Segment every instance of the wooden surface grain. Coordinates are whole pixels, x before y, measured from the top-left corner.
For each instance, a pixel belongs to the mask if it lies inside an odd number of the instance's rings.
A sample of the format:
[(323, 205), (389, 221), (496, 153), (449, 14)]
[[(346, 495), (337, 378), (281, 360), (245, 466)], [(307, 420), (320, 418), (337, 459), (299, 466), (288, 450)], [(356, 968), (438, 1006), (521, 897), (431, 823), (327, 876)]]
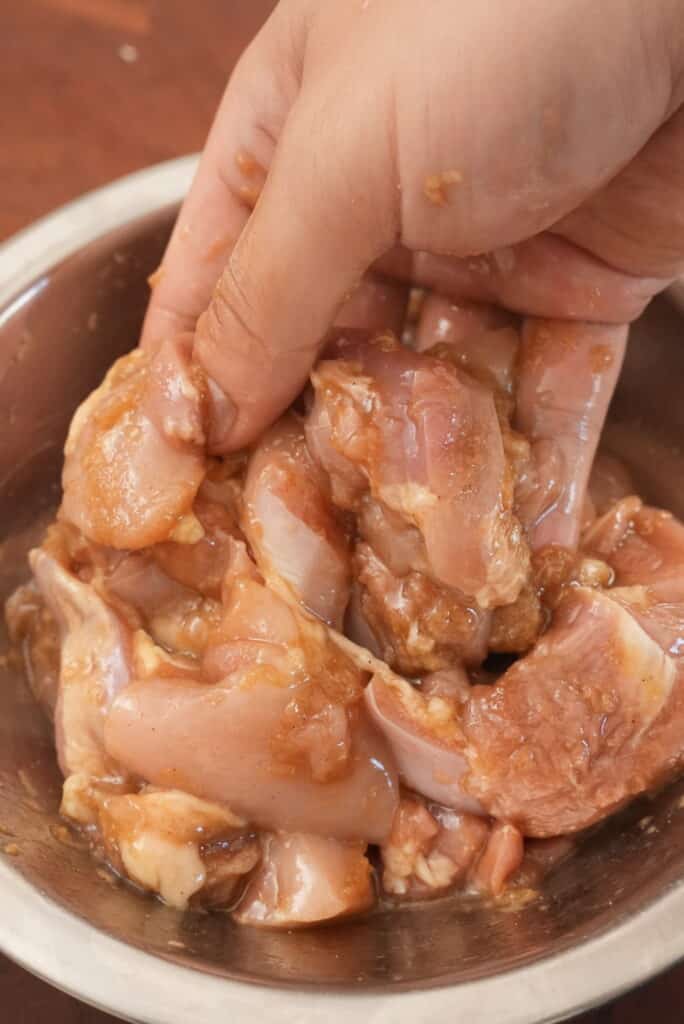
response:
[(233, 64), (272, 6), (272, 0), (3, 0), (0, 4), (0, 178), (0, 239), (69, 199), (135, 169), (199, 149)]
[[(129, 171), (200, 148), (232, 65), (243, 46), (273, 5), (269, 0), (25, 0), (1, 0), (0, 5), (0, 183), (0, 240), (62, 203)], [(63, 995), (0, 956), (0, 1020), (20, 1024), (104, 1024), (114, 1019)], [(611, 1005), (576, 1019), (578, 1024), (647, 1024), (651, 1021), (674, 1022), (682, 1019), (681, 1003), (684, 996), (684, 966)]]

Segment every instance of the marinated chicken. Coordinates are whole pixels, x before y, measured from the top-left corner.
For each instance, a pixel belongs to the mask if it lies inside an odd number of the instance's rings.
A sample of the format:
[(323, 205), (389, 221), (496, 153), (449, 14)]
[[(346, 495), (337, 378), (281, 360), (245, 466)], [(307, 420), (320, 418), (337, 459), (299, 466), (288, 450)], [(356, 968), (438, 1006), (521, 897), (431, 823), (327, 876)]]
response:
[(667, 512), (644, 505), (624, 464), (599, 449), (601, 431), (625, 351), (626, 329), (517, 318), (487, 305), (456, 306), (435, 294), (407, 306), (405, 296), (365, 282), (341, 315), (302, 396), (249, 450), (225, 455), (222, 394), (201, 367), (191, 335), (170, 339), (151, 354), (137, 349), (118, 361), (74, 416), (65, 449), (62, 505), (42, 544), (29, 555), (32, 578), (7, 601), (6, 617), (35, 698), (54, 722), (56, 756), (64, 777), (62, 813), (115, 873), (179, 909), (206, 908), (230, 912), (241, 925), (299, 928), (368, 910), (373, 904), (465, 893), (496, 901), (517, 887), (526, 892), (593, 827), (638, 795), (674, 778), (684, 762), (684, 526)]

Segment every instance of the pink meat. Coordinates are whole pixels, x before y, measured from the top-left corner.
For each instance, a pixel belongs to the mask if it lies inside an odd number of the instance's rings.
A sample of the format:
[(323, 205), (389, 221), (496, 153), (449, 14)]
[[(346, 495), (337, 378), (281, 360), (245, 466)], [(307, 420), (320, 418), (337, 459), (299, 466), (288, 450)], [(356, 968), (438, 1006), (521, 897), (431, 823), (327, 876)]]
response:
[(396, 677), (384, 679), (377, 674), (365, 690), (366, 705), (375, 724), (383, 733), (392, 750), (402, 782), (409, 788), (436, 802), (464, 813), (484, 814), (483, 805), (466, 790), (466, 777), (469, 769), (466, 745), (460, 722), (461, 702), (438, 697), (424, 697), (408, 683)]
[(239, 923), (271, 927), (294, 927), (308, 925), (360, 912), (368, 908), (374, 899), (370, 864), (364, 854), (364, 844), (342, 843), (337, 840), (314, 835), (298, 834), (267, 834), (262, 837), (262, 857), (233, 916)]
[[(365, 694), (372, 715), (393, 749), (402, 779), (411, 787), (455, 809), (487, 813), (516, 825), (524, 834), (542, 837), (576, 831), (596, 822), (673, 770), (672, 735), (681, 748), (684, 732), (684, 715), (677, 712), (681, 699), (676, 662), (662, 638), (618, 592), (605, 593), (577, 586), (565, 593), (551, 627), (530, 653), (507, 670), (496, 685), (475, 685), (467, 701), (423, 695), (402, 681), (374, 677)], [(663, 722), (673, 724), (665, 744), (658, 739)], [(684, 615), (677, 613), (680, 633)]]
[(288, 707), (298, 696), (298, 690), (268, 683), (268, 674), (260, 683), (256, 672), (246, 673), (243, 681), (232, 679), (214, 686), (198, 685), (181, 680), (159, 679), (129, 686), (115, 701), (106, 724), (106, 746), (111, 756), (129, 769), (157, 786), (178, 788), (207, 800), (225, 804), (259, 828), (301, 831), (347, 840), (379, 841), (388, 833), (396, 801), (396, 786), (391, 757), (383, 740), (359, 712), (346, 772), (340, 777), (318, 782), (313, 777), (310, 763), (281, 760), (273, 750), (279, 739)]
[(229, 584), (217, 641), (205, 650), (203, 662), (204, 677), (221, 679), (214, 685), (192, 683), (185, 679), (157, 678), (130, 685), (114, 703), (106, 726), (106, 744), (111, 755), (146, 780), (160, 786), (178, 788), (209, 800), (225, 803), (259, 828), (313, 833), (343, 839), (379, 840), (389, 829), (397, 798), (395, 769), (385, 741), (371, 725), (361, 703), (364, 675), (330, 639), (326, 627), (304, 616), (251, 576), (238, 574)]
[(331, 625), (340, 628), (349, 596), (351, 573), (351, 562), (347, 539), (326, 491), (326, 477), (309, 455), (300, 421), (291, 414), (284, 417), (260, 441), (250, 460), (244, 487), (244, 529), (258, 564), (264, 573), (274, 572), (289, 584), (304, 607)]
[(78, 580), (45, 551), (38, 549), (31, 553), (31, 566), (42, 596), (58, 623), (61, 635), (61, 658), (58, 696), (55, 711), (55, 727), (57, 751), (60, 767), (65, 776), (78, 772), (95, 776), (117, 775), (117, 770), (105, 752), (103, 734), (106, 715), (117, 694), (129, 683), (131, 676), (131, 656), (130, 635), (122, 622), (91, 586)]
[(383, 888), (390, 895), (401, 898), (421, 898), (440, 895), (450, 888), (464, 885), (472, 868), (488, 839), (490, 827), (484, 819), (465, 813), (458, 813), (435, 804), (427, 804), (417, 796), (404, 793), (397, 810), (389, 838), (381, 847)]
[(190, 509), (206, 468), (202, 427), (204, 404), (202, 380), (190, 363), (189, 342), (183, 338), (163, 344), (150, 363), (147, 354), (138, 349), (118, 361), (108, 373), (103, 384), (81, 405), (72, 422), (65, 452), (61, 517), (77, 526), (90, 540), (119, 549), (137, 549), (167, 539)]
[[(333, 498), (340, 502), (361, 498), (363, 490), (421, 532), (433, 579), (474, 598), (483, 609), (514, 601), (527, 573), (527, 549), (511, 505), (511, 482), (492, 392), (444, 361), (381, 342), (373, 344), (339, 342), (339, 359), (321, 363), (312, 375), (316, 396), (309, 433), (313, 452), (333, 478)], [(339, 455), (352, 467), (339, 473)], [(335, 490), (336, 476), (345, 485)], [(325, 457), (332, 450), (334, 459)]]
[(510, 824), (497, 822), (492, 830), (483, 853), (477, 865), (473, 880), (476, 888), (495, 897), (501, 896), (510, 879), (521, 866), (524, 854), (524, 843), (522, 835), (516, 827)]
[(475, 687), (463, 722), (469, 762), (468, 789), (494, 817), (516, 823), (525, 834), (543, 837), (576, 831), (602, 819), (629, 799), (654, 784), (663, 765), (655, 764), (649, 751), (656, 723), (668, 714), (676, 692), (676, 665), (629, 612), (608, 594), (579, 587), (570, 590), (562, 601), (551, 627), (529, 655), (511, 667), (495, 687)]
[(468, 601), (447, 588), (436, 583), (423, 573), (410, 571), (403, 575), (394, 575), (375, 554), (369, 544), (358, 544), (354, 558), (354, 573), (360, 589), (360, 611), (374, 639), (371, 647), (379, 651), (381, 657), (397, 671), (412, 676), (449, 667), (462, 660), (469, 664), (480, 664), (486, 656), (492, 614), (479, 608), (474, 600)]
[(422, 309), (417, 333), (416, 350), (420, 352), (434, 349), (449, 356), (462, 369), (505, 394), (512, 394), (515, 388), (516, 364), (519, 342), (518, 332), (513, 328), (511, 315), (493, 306), (465, 303), (457, 304), (442, 296), (433, 293), (426, 298)]
[(578, 544), (588, 480), (602, 428), (623, 360), (628, 328), (615, 326), (528, 319), (524, 324), (519, 364), (515, 426), (532, 444), (532, 458), (526, 474), (517, 487), (516, 503), (534, 550), (553, 544), (575, 549)]

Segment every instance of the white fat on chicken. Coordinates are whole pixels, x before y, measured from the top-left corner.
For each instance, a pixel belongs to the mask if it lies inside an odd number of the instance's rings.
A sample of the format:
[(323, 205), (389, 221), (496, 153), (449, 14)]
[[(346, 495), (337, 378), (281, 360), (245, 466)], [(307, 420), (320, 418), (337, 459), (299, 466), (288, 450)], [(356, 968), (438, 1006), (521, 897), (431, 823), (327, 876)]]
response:
[[(221, 894), (228, 899), (232, 891), (226, 884), (230, 876), (236, 889), (259, 859), (260, 853), (256, 840), (250, 837), (246, 822), (222, 806), (199, 799), (181, 791), (146, 789), (139, 793), (119, 793), (103, 788), (84, 775), (72, 775), (64, 783), (61, 812), (66, 818), (89, 831), (92, 838), (101, 842), (106, 858), (114, 869), (141, 887), (160, 896), (165, 903), (178, 909), (186, 909), (190, 901), (211, 885), (213, 873), (221, 872)], [(205, 850), (222, 841), (219, 851), (220, 865), (215, 854), (208, 858)]]
[(427, 804), (417, 795), (403, 794), (395, 816), (391, 834), (381, 848), (383, 890), (396, 898), (418, 898), (440, 894), (452, 887), (465, 884), (469, 873), (488, 839), (490, 827), (486, 820), (471, 814), (458, 812), (435, 804)]

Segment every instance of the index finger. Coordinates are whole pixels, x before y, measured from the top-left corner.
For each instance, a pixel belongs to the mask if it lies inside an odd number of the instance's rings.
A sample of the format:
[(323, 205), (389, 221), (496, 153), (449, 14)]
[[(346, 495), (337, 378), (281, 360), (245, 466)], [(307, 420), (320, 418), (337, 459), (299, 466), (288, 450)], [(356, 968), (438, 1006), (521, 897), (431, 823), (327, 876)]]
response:
[(183, 204), (160, 267), (151, 280), (153, 290), (142, 330), (141, 346), (153, 349), (168, 335), (195, 329), (196, 320), (208, 305), (214, 288), (243, 229), (262, 186), (281, 130), (298, 88), (295, 56), (293, 49), (296, 32), (284, 31), (283, 20), (286, 15), (278, 7), (241, 58), (233, 73), (216, 115), (191, 188)]

